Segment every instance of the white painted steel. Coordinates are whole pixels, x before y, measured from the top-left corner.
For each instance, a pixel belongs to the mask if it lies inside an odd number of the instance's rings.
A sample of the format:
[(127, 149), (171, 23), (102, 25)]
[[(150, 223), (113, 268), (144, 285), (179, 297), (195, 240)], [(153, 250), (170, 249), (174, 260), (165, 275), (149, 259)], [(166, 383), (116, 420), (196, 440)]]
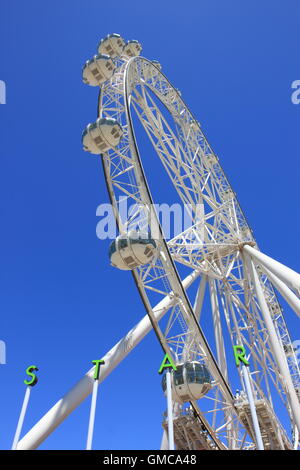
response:
[(244, 377), (246, 391), (248, 398), (251, 414), (256, 440), (258, 450), (264, 450), (264, 448), (261, 433), (257, 416), (253, 394), (251, 387), (249, 376), (249, 373), (246, 366), (243, 363), (242, 367), (243, 379)]
[(300, 432), (300, 404), (293, 384), (288, 366), (282, 346), (279, 341), (273, 322), (271, 315), (268, 308), (256, 269), (252, 258), (248, 255), (247, 259), (250, 273), (256, 292), (258, 300), (260, 304), (262, 314), (269, 334), (270, 340), (274, 355), (276, 358), (278, 367), (283, 378), (288, 398), (295, 423), (297, 427)]
[(31, 391), (32, 386), (27, 386), (25, 392), (24, 398), (20, 414), (16, 430), (11, 450), (16, 450), (19, 440), (23, 425), (30, 397)]
[(171, 373), (169, 369), (167, 369), (166, 374), (166, 382), (167, 402), (167, 406), (168, 428), (168, 444), (169, 450), (173, 450), (175, 449), (174, 442), (174, 436), (173, 415), (173, 409), (172, 394), (171, 377)]
[(98, 380), (94, 380), (92, 395), (91, 405), (89, 419), (88, 432), (87, 439), (86, 450), (90, 450), (92, 449), (92, 445), (94, 430), (95, 419), (98, 389)]
[(163, 431), (161, 443), (160, 448), (160, 450), (169, 450), (168, 441), (168, 436), (166, 430), (164, 429)]
[(263, 269), (274, 286), (280, 293), (290, 306), (295, 313), (300, 317), (300, 300), (292, 290), (280, 279), (274, 274), (266, 268), (262, 266)]
[[(126, 59), (120, 58), (116, 72), (110, 81), (102, 87), (99, 102), (99, 116), (117, 119), (124, 131), (123, 138), (118, 147), (103, 154), (102, 159), (108, 190), (121, 234), (126, 233), (135, 222), (135, 217), (139, 218), (141, 229), (147, 229), (150, 218), (160, 252), (156, 259), (134, 270), (133, 275), (156, 334), (163, 348), (177, 361), (195, 359), (207, 365), (214, 380), (214, 387), (202, 400), (209, 403), (205, 413), (197, 409), (198, 417), (205, 423), (204, 428), (209, 429), (213, 440), (229, 448), (249, 448), (251, 444), (234, 406), (234, 399), (220, 361), (226, 346), (221, 318), (224, 314), (231, 344), (239, 337), (249, 351), (257, 375), (252, 378), (253, 386), (258, 397), (269, 402), (269, 413), (277, 413), (272, 407), (274, 392), (286, 404), (285, 385), (272, 350), (256, 294), (246, 277), (242, 251), (244, 244), (257, 245), (234, 193), (220, 165), (219, 160), (209, 145), (198, 123), (183, 101), (180, 94), (151, 62), (141, 57)], [(156, 213), (152, 211), (153, 200), (138, 149), (133, 124), (133, 115), (138, 118), (175, 189), (181, 202), (188, 207), (192, 225), (167, 243)], [(216, 338), (215, 345), (209, 346), (189, 299), (180, 282), (180, 270), (182, 266), (198, 270), (210, 280), (214, 280), (217, 293), (219, 320), (215, 315)], [(289, 351), (292, 342), (272, 285), (261, 273), (263, 294), (273, 315), (276, 329), (282, 348)], [(167, 314), (167, 326), (162, 326), (153, 315), (154, 299), (172, 290), (176, 299), (173, 307)], [(133, 216), (123, 218), (118, 211), (118, 199), (125, 196), (138, 207)], [(295, 389), (300, 383), (299, 370), (289, 358), (288, 365)], [(276, 443), (287, 439), (279, 424), (276, 429)], [(219, 365), (213, 354), (214, 346), (219, 352)], [(165, 116), (166, 108), (172, 119), (172, 124)], [(245, 386), (240, 373), (241, 386)], [(165, 106), (163, 111), (158, 101)]]
[(291, 269), (279, 262), (268, 256), (248, 245), (245, 245), (243, 249), (248, 254), (254, 259), (272, 272), (276, 276), (282, 281), (287, 284), (294, 289), (300, 294), (300, 274)]

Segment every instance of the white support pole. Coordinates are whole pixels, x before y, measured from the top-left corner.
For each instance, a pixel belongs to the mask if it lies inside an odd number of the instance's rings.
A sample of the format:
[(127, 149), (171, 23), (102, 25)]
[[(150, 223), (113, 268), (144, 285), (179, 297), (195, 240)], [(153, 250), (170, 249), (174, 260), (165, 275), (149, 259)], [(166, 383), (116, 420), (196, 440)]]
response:
[(272, 273), (266, 268), (262, 266), (263, 269), (266, 274), (271, 282), (280, 293), (282, 296), (287, 302), (295, 313), (300, 317), (300, 300), (288, 286), (275, 275)]
[(299, 430), (300, 430), (300, 406), (295, 389), (293, 385), (285, 355), (284, 354), (283, 349), (279, 341), (268, 306), (266, 302), (259, 278), (252, 259), (247, 255), (246, 258), (250, 273), (262, 314), (270, 339), (271, 346), (281, 375), (284, 383), (287, 396), (291, 409), (294, 420)]
[(296, 426), (294, 428), (294, 450), (297, 450), (299, 445), (299, 432)]
[(258, 450), (264, 450), (264, 447), (260, 429), (256, 411), (255, 403), (251, 386), (249, 377), (249, 373), (246, 366), (243, 364), (242, 366), (242, 370), (245, 386), (246, 391), (249, 403), (252, 420), (255, 435), (256, 445)]
[(277, 261), (248, 245), (244, 245), (243, 251), (249, 255), (254, 259), (260, 264), (261, 264), (268, 269), (274, 274), (281, 280), (285, 283), (289, 285), (291, 288), (296, 290), (300, 295), (300, 274), (289, 268)]
[(168, 436), (166, 431), (164, 428), (163, 432), (160, 448), (160, 450), (169, 450), (168, 443)]
[(93, 388), (91, 404), (89, 420), (88, 433), (87, 439), (86, 450), (91, 450), (92, 448), (92, 444), (94, 429), (95, 417), (96, 411), (97, 395), (99, 382), (96, 378), (94, 381)]
[(17, 448), (17, 444), (18, 444), (24, 421), (29, 401), (31, 392), (31, 386), (27, 386), (26, 389), (24, 398), (19, 418), (14, 438), (11, 450), (16, 450)]
[(209, 277), (210, 296), (211, 300), (212, 312), (215, 340), (216, 344), (218, 364), (220, 368), (226, 379), (228, 379), (228, 374), (226, 357), (224, 341), (222, 329), (221, 318), (218, 299), (216, 284), (215, 280)]
[[(194, 314), (197, 322), (200, 323), (200, 319), (205, 292), (207, 280), (207, 276), (208, 275), (202, 274), (199, 286), (197, 292), (193, 308)], [(187, 360), (188, 356), (190, 352), (191, 342), (193, 338), (192, 334), (186, 337), (186, 342), (184, 348), (183, 354), (184, 360)]]
[(171, 373), (169, 369), (169, 367), (166, 372), (166, 382), (167, 400), (167, 404), (168, 426), (168, 436), (169, 450), (173, 450), (175, 449), (174, 442), (174, 438), (173, 417), (173, 407), (172, 396), (171, 377)]
[[(72, 389), (57, 402), (19, 442), (17, 448), (19, 450), (29, 450), (36, 449), (56, 428), (63, 420), (67, 418), (72, 411), (83, 402), (86, 397), (92, 392), (94, 379), (93, 380), (94, 370), (94, 366), (74, 385)], [(105, 364), (101, 366), (99, 377), (100, 384), (117, 366), (141, 341), (152, 329), (152, 325), (147, 314), (143, 319), (122, 338), (103, 358)], [(153, 308), (153, 314), (158, 322), (175, 302), (172, 292)], [(182, 281), (182, 285), (186, 290), (193, 282), (199, 276), (200, 272), (194, 271)]]
[(201, 314), (205, 291), (207, 280), (207, 275), (203, 274), (201, 278), (200, 284), (197, 292), (195, 301), (194, 306), (194, 313), (197, 321), (199, 324)]

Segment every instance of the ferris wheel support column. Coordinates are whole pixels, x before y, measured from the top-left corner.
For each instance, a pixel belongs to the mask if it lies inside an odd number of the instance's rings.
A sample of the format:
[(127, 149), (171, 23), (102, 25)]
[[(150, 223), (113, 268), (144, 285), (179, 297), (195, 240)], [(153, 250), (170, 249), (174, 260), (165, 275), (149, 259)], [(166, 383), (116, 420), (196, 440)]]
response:
[(269, 334), (271, 346), (280, 372), (284, 380), (288, 399), (294, 420), (298, 428), (300, 432), (300, 406), (296, 392), (294, 388), (288, 367), (284, 353), (278, 339), (271, 315), (269, 311), (255, 266), (253, 261), (249, 255), (247, 255), (246, 260), (248, 265), (249, 271), (254, 287), (264, 321)]
[[(202, 306), (203, 304), (206, 287), (207, 279), (207, 275), (203, 274), (202, 274), (199, 286), (197, 292), (193, 308), (195, 317), (198, 323), (200, 323), (200, 318), (202, 310)], [(185, 347), (183, 356), (188, 353), (189, 349), (190, 338), (191, 339), (192, 339), (192, 335), (190, 335), (187, 340), (186, 343), (186, 347)]]
[(300, 317), (300, 300), (288, 286), (275, 275), (268, 270), (268, 269), (263, 266), (262, 267), (271, 282), (276, 288), (287, 302), (295, 313)]
[[(35, 449), (65, 420), (74, 409), (82, 403), (87, 396), (92, 393), (94, 380), (94, 373), (95, 367), (92, 368), (48, 411), (19, 442), (17, 446), (17, 450), (31, 450)], [(153, 328), (148, 315), (145, 315), (140, 322), (133, 327), (103, 358), (105, 364), (100, 368), (99, 379), (100, 384), (122, 360), (124, 360), (127, 356)], [(156, 319), (160, 320), (174, 303), (174, 298), (171, 293), (159, 302), (153, 309), (153, 313)], [(201, 273), (198, 271), (194, 271), (182, 281), (183, 288), (187, 289)]]
[(196, 297), (194, 307), (194, 312), (197, 322), (198, 320), (199, 323), (201, 314), (204, 297), (206, 288), (207, 279), (207, 275), (203, 274), (201, 277), (200, 285), (199, 286)]
[(297, 290), (298, 293), (300, 293), (300, 274), (289, 268), (281, 263), (266, 255), (249, 245), (244, 245), (243, 250), (245, 252), (253, 258), (260, 264), (264, 267), (268, 269), (282, 281), (287, 284), (293, 289)]
[(257, 448), (259, 450), (264, 450), (264, 447), (260, 429), (256, 411), (255, 404), (255, 403), (252, 390), (249, 377), (249, 372), (246, 365), (245, 367), (244, 363), (242, 366), (242, 370), (245, 386), (246, 391), (249, 403), (252, 420), (254, 429), (255, 436)]
[(220, 312), (217, 292), (215, 279), (209, 278), (210, 295), (211, 299), (212, 313), (214, 331), (217, 353), (218, 364), (222, 372), (228, 381), (228, 373), (226, 357), (224, 341), (222, 332), (222, 328)]
[[(212, 313), (215, 341), (216, 342), (217, 356), (219, 366), (227, 381), (228, 379), (228, 371), (226, 357), (225, 349), (224, 340), (222, 332), (222, 328), (220, 310), (217, 291), (216, 283), (215, 279), (208, 277), (209, 288), (210, 294)], [(234, 430), (231, 423), (229, 415), (226, 411), (225, 413), (228, 419), (228, 424), (226, 427), (229, 440), (231, 447), (234, 440), (233, 441)]]
[(162, 440), (161, 441), (160, 450), (169, 450), (168, 443), (168, 438), (166, 430), (163, 430)]
[(297, 450), (299, 445), (299, 432), (297, 427), (295, 425), (294, 430), (294, 450)]
[(167, 400), (167, 404), (168, 426), (168, 444), (169, 450), (173, 450), (175, 449), (174, 438), (173, 415), (173, 408), (172, 395), (171, 374), (169, 367), (166, 371)]

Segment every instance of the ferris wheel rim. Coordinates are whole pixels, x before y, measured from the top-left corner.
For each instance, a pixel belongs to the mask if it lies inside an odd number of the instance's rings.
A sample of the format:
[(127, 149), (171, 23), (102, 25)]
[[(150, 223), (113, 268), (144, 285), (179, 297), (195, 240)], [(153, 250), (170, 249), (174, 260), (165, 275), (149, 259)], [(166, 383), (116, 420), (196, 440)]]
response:
[[(153, 200), (152, 196), (143, 167), (136, 140), (133, 126), (129, 101), (129, 95), (127, 91), (127, 74), (130, 66), (137, 57), (132, 57), (126, 64), (124, 76), (124, 92), (126, 107), (125, 105), (128, 126), (132, 136), (132, 143), (134, 147), (134, 152), (140, 174), (143, 178), (149, 199), (150, 199), (150, 204), (153, 204)], [(178, 283), (181, 287), (185, 300), (190, 307), (190, 311), (201, 335), (202, 335), (207, 348), (211, 351), (208, 343), (195, 318), (192, 306), (183, 286), (182, 285), (182, 281), (177, 270), (165, 239), (163, 236), (163, 232), (159, 220), (158, 221), (158, 225), (161, 237), (160, 242), (161, 240), (167, 253), (172, 266), (172, 270), (176, 278)], [(155, 321), (151, 315), (151, 309), (148, 307), (146, 299), (141, 289), (137, 278), (136, 269), (133, 269), (132, 273), (135, 283), (147, 312), (148, 312), (149, 318), (164, 351), (166, 347), (163, 341), (161, 341)], [(111, 203), (116, 211), (118, 210), (117, 206), (113, 197), (114, 192), (111, 188), (110, 179), (105, 166), (103, 156), (102, 154), (102, 162), (107, 188)], [(228, 383), (222, 373), (216, 360), (211, 352), (211, 356), (220, 376), (222, 377), (223, 385), (228, 393), (227, 398), (233, 399), (233, 394)], [(138, 57), (155, 67), (159, 71), (151, 62), (144, 58)], [(119, 228), (118, 218), (115, 219)], [(101, 98), (101, 91), (99, 94), (99, 101)], [(100, 108), (98, 103), (98, 113)], [(176, 89), (171, 85), (174, 90)]]
[[(146, 62), (157, 69), (159, 73), (161, 73), (172, 88), (179, 97), (177, 90), (174, 87), (160, 70), (147, 59), (140, 57), (133, 57), (126, 64), (124, 76), (124, 90), (127, 120), (132, 138), (132, 142), (134, 147), (134, 153), (139, 166), (138, 167), (142, 176), (150, 202), (153, 206), (153, 199), (145, 173), (137, 144), (137, 138), (136, 140), (132, 118), (131, 107), (129, 101), (129, 92), (128, 88), (129, 72), (131, 65), (137, 60), (141, 60)], [(200, 332), (200, 326), (196, 320), (192, 306), (184, 288), (182, 285), (182, 281), (180, 277), (167, 243), (163, 235), (163, 231), (159, 219), (158, 223), (161, 239), (168, 254), (169, 259), (172, 265), (172, 269), (182, 290), (186, 300), (190, 307), (190, 310)], [(149, 309), (145, 301), (143, 293), (138, 282), (136, 271), (135, 268), (132, 272), (137, 288), (143, 301), (145, 307), (149, 314)], [(213, 354), (212, 354), (215, 364), (220, 374), (223, 378), (223, 382), (227, 389), (233, 400), (233, 394)], [(165, 350), (165, 345), (161, 342), (158, 333), (157, 336), (163, 349)], [(204, 339), (206, 346), (210, 349), (207, 339), (206, 339), (204, 335)], [(152, 325), (151, 315), (149, 315)], [(157, 329), (155, 325), (155, 331), (157, 332)], [(160, 98), (156, 95), (159, 100)]]
[[(222, 386), (220, 391), (223, 395), (228, 405), (230, 404), (231, 409), (238, 420), (239, 418), (234, 407), (234, 397), (230, 387), (212, 353), (209, 345), (195, 317), (194, 312), (189, 299), (182, 285), (182, 283), (166, 241), (162, 233), (161, 225), (158, 220), (161, 239), (167, 253), (172, 266), (173, 273), (174, 273), (181, 288), (186, 301), (190, 307), (190, 311), (197, 326), (198, 331), (204, 340), (208, 349), (210, 352), (210, 356), (213, 360), (214, 364), (217, 369), (219, 378), (221, 377), (221, 381), (226, 390), (222, 392)], [(128, 80), (125, 72), (124, 88), (125, 104), (128, 128), (132, 136), (131, 142), (134, 148), (135, 159), (138, 163), (138, 168), (143, 179), (149, 200), (153, 205), (153, 199), (143, 167), (135, 135), (134, 128), (132, 121), (131, 110), (129, 103)], [(136, 270), (132, 270), (132, 275), (141, 298), (148, 315), (153, 328), (161, 346), (165, 353), (170, 351), (165, 343), (160, 336), (156, 321), (153, 317), (151, 307), (149, 308), (147, 295), (145, 295), (139, 284)], [(108, 191), (111, 202), (117, 211), (117, 208), (113, 196), (109, 175), (104, 164), (104, 160), (102, 155), (102, 162)], [(220, 448), (224, 447), (223, 441), (219, 441), (218, 436), (212, 433), (211, 436), (216, 445)], [(128, 71), (130, 65), (134, 60), (134, 58), (127, 63), (125, 71)], [(194, 401), (190, 401), (191, 406), (196, 410)], [(196, 412), (200, 413), (199, 407)]]
[[(130, 68), (135, 61), (142, 61), (155, 68), (159, 74), (163, 76), (164, 80), (166, 81), (182, 102), (185, 106), (188, 113), (193, 119), (198, 129), (201, 133), (204, 138), (206, 143), (210, 148), (210, 144), (209, 144), (205, 134), (201, 128), (200, 125), (192, 111), (178, 92), (178, 91), (170, 81), (166, 75), (154, 64), (148, 59), (139, 55), (138, 57), (133, 57), (129, 59), (126, 65), (126, 73), (128, 74)], [(218, 163), (226, 179), (228, 185), (232, 191), (234, 195), (234, 199), (242, 213), (248, 229), (250, 230), (252, 236), (252, 240), (255, 244), (255, 245), (259, 250), (257, 243), (253, 234), (254, 233), (252, 228), (248, 221), (244, 211), (243, 210), (241, 205), (238, 200), (237, 195), (232, 186), (218, 158)], [(144, 85), (155, 94), (156, 98), (164, 105), (172, 117), (173, 119), (173, 115), (170, 109), (157, 93), (149, 86), (146, 82)], [(126, 99), (130, 98), (129, 97), (128, 89), (127, 87)], [(124, 82), (127, 82), (128, 78), (127, 76)]]
[[(133, 138), (132, 140), (135, 150), (136, 156), (136, 160), (138, 163), (139, 169), (144, 181), (150, 203), (153, 202), (152, 196), (144, 170), (138, 149), (131, 117), (131, 110), (129, 104), (129, 98), (128, 87), (124, 95), (126, 102), (125, 110), (129, 114), (129, 118), (127, 118), (127, 123), (131, 123), (128, 127), (132, 133)], [(164, 74), (147, 59), (139, 57), (136, 57), (128, 60), (125, 67), (126, 73), (126, 78), (123, 83), (125, 90), (128, 79), (128, 71), (132, 63), (138, 60), (145, 61), (155, 68), (165, 79), (173, 90), (177, 93), (177, 91)], [(162, 238), (167, 253), (172, 265), (173, 272), (175, 272), (177, 278), (177, 282), (181, 285), (182, 289), (181, 281), (172, 256), (166, 243), (163, 237)], [(137, 275), (134, 269), (132, 273), (139, 292), (147, 311), (152, 324), (150, 312), (141, 289), (140, 288)], [(109, 186), (109, 173), (107, 173), (103, 157), (102, 155), (102, 160), (106, 182), (108, 187), (108, 191), (111, 201), (114, 206), (114, 201), (112, 197), (111, 190)], [(188, 304), (190, 304), (189, 300), (183, 288), (184, 296)], [(243, 217), (248, 228), (252, 231), (243, 213)], [(241, 211), (242, 211), (239, 204), (235, 192), (234, 197)], [(193, 116), (187, 106), (185, 105), (189, 113)], [(159, 223), (160, 234), (162, 234), (161, 228)], [(225, 177), (229, 186), (231, 186), (226, 177)], [(193, 313), (191, 305), (189, 310)], [(232, 396), (233, 396), (229, 386), (228, 388)], [(161, 98), (154, 93), (159, 100)], [(157, 329), (155, 329), (158, 339)], [(181, 97), (180, 100), (185, 104)], [(214, 358), (214, 362), (218, 365)], [(172, 114), (168, 108), (167, 108), (170, 113)], [(163, 346), (162, 342), (159, 343)], [(223, 374), (220, 375), (224, 378)], [(220, 164), (223, 174), (223, 170)], [(206, 340), (209, 350), (209, 346)], [(152, 92), (153, 90), (149, 87)]]

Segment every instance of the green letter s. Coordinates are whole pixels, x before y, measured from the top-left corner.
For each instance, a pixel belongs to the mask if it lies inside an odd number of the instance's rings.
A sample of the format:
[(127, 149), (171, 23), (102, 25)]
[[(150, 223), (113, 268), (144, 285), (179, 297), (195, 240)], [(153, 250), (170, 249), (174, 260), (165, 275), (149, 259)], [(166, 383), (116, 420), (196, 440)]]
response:
[(26, 370), (26, 374), (32, 377), (30, 380), (24, 380), (24, 383), (29, 386), (34, 386), (38, 382), (38, 378), (35, 373), (31, 372), (35, 370), (38, 371), (39, 369), (34, 365), (30, 365)]

